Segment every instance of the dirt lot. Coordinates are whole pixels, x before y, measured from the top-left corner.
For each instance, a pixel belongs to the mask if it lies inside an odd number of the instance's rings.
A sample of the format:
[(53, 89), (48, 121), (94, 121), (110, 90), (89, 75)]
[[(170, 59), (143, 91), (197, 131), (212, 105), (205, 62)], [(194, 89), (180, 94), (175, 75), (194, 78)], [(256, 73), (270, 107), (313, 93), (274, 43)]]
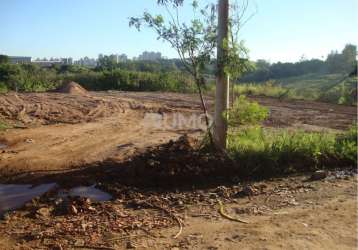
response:
[[(235, 197), (248, 183), (222, 184), (192, 191), (176, 190), (164, 192), (140, 190), (123, 196), (123, 189), (109, 190), (114, 196), (114, 201), (101, 204), (93, 204), (94, 209), (73, 215), (35, 217), (32, 213), (42, 207), (55, 206), (50, 198), (41, 201), (10, 215), (0, 226), (3, 237), (0, 241), (0, 249), (86, 249), (90, 248), (105, 249), (141, 248), (160, 249), (356, 249), (356, 244), (356, 175), (350, 171), (341, 177), (331, 172), (331, 178), (324, 181), (306, 182), (307, 176), (302, 176), (249, 183), (261, 191), (252, 196)], [(100, 173), (107, 173), (106, 162), (126, 162), (152, 147), (176, 139), (185, 133), (195, 138), (202, 134), (202, 124), (193, 123), (189, 126), (178, 123), (178, 119), (189, 119), (201, 113), (196, 95), (165, 93), (109, 92), (91, 92), (79, 95), (56, 93), (5, 94), (0, 96), (0, 118), (16, 128), (0, 132), (0, 144), (6, 145), (0, 152), (0, 183), (33, 182), (66, 179), (65, 184), (73, 181), (72, 185), (98, 183)], [(313, 131), (322, 130), (340, 131), (347, 128), (357, 119), (356, 108), (315, 102), (293, 101), (280, 101), (271, 98), (255, 97), (258, 102), (270, 108), (270, 117), (264, 126), (279, 128), (301, 129)], [(251, 223), (245, 224), (223, 218), (218, 212), (218, 200), (222, 200), (228, 213), (241, 217)], [(171, 237), (177, 233), (177, 216), (184, 230), (176, 240)], [(88, 175), (77, 179), (74, 170)], [(157, 121), (160, 116), (160, 126), (154, 126), (149, 122)], [(136, 224), (134, 228), (125, 228), (126, 223)], [(144, 197), (148, 197), (149, 204), (143, 204)], [(209, 106), (212, 111), (212, 100), (209, 96)], [(89, 169), (96, 168), (92, 175)]]
[[(155, 145), (174, 139), (183, 134), (197, 135), (201, 128), (198, 123), (191, 126), (173, 126), (171, 121), (177, 119), (180, 114), (189, 118), (194, 114), (200, 115), (200, 107), (196, 95), (164, 93), (108, 92), (93, 92), (85, 95), (74, 95), (55, 93), (9, 94), (0, 96), (0, 119), (25, 129), (13, 129), (0, 133), (0, 142), (9, 146), (1, 153), (0, 162), (0, 173), (2, 177), (17, 175), (21, 173), (35, 171), (55, 171), (77, 167), (111, 158), (122, 158), (151, 146)], [(278, 100), (270, 98), (253, 98), (271, 109), (271, 115), (265, 126), (299, 128), (307, 130), (334, 130), (347, 129), (356, 119), (356, 107), (348, 107), (322, 103), (297, 101), (291, 102)], [(147, 126), (148, 115), (162, 115), (169, 121), (169, 126)], [(209, 106), (212, 110), (212, 99), (208, 98)]]

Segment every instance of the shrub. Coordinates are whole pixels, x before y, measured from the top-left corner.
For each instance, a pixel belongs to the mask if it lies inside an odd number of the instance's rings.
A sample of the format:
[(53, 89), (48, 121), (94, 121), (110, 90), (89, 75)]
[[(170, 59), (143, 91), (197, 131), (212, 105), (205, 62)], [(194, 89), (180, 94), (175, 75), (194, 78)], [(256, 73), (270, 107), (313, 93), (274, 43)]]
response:
[(4, 82), (0, 82), (0, 93), (6, 93), (8, 91), (8, 87), (7, 86)]
[(229, 111), (229, 115), (228, 122), (229, 126), (250, 125), (257, 124), (261, 122), (267, 118), (269, 112), (268, 108), (261, 106), (256, 102), (248, 101), (246, 97), (242, 95), (237, 99), (236, 99), (234, 103), (232, 108)]
[(195, 87), (191, 79), (187, 76), (179, 72), (161, 73), (140, 72), (115, 69), (117, 70), (110, 71), (90, 72), (73, 74), (64, 74), (63, 79), (75, 81), (79, 83), (87, 89), (96, 91), (103, 90), (141, 91), (162, 91), (185, 92), (195, 92)]
[(338, 136), (336, 141), (335, 148), (336, 155), (338, 158), (347, 159), (350, 161), (357, 163), (357, 135), (358, 137), (357, 130), (357, 125), (353, 125), (347, 132), (342, 135)]

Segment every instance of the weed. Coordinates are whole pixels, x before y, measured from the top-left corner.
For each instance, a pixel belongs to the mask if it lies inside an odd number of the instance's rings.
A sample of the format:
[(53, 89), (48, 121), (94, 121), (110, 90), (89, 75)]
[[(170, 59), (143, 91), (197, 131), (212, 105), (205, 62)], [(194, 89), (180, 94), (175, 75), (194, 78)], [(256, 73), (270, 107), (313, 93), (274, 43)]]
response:
[(332, 133), (322, 132), (289, 131), (285, 130), (264, 129), (258, 126), (252, 126), (230, 131), (228, 138), (228, 149), (230, 156), (234, 158), (240, 165), (240, 169), (245, 176), (267, 176), (297, 172), (311, 171), (318, 168), (355, 166), (357, 163), (357, 134), (356, 127), (347, 132), (340, 135), (336, 135)]
[(3, 130), (5, 130), (11, 128), (11, 126), (4, 121), (0, 120), (0, 131)]
[(239, 163), (239, 169), (243, 176), (267, 176), (283, 174), (294, 172), (300, 172), (309, 171), (324, 167), (355, 166), (357, 163), (357, 125), (353, 126), (350, 130), (342, 134), (337, 135), (333, 133), (323, 132), (307, 132), (300, 130), (296, 131), (261, 128), (260, 123), (269, 116), (267, 109), (254, 102), (248, 101), (244, 96), (240, 96), (229, 113), (228, 153), (235, 161)]
[(261, 106), (256, 102), (248, 101), (246, 97), (244, 95), (240, 95), (238, 99), (236, 99), (234, 103), (232, 108), (229, 111), (228, 119), (228, 123), (230, 126), (249, 125), (257, 124), (261, 122), (267, 118), (269, 114), (269, 112), (268, 108)]

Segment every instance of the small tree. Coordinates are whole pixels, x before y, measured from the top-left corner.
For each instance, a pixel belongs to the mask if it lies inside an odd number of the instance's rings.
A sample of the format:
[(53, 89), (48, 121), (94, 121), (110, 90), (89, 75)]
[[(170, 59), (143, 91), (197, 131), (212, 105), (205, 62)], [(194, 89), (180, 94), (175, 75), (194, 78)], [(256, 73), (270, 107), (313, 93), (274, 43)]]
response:
[(159, 0), (158, 3), (164, 7), (170, 19), (166, 21), (162, 15), (153, 15), (145, 11), (142, 17), (130, 17), (130, 26), (135, 26), (139, 31), (143, 24), (152, 29), (157, 33), (158, 38), (167, 42), (176, 50), (182, 63), (186, 70), (193, 77), (199, 93), (201, 104), (205, 117), (206, 124), (209, 130), (209, 122), (207, 109), (202, 90), (205, 83), (205, 80), (203, 72), (206, 66), (214, 55), (214, 49), (216, 45), (216, 12), (215, 5), (208, 5), (203, 8), (199, 9), (198, 2), (194, 0), (192, 3), (194, 18), (188, 23), (181, 22), (179, 16), (179, 9), (184, 1), (176, 0), (172, 1), (164, 0)]
[[(166, 41), (177, 51), (182, 64), (186, 70), (193, 78), (197, 87), (211, 142), (213, 142), (209, 125), (209, 121), (207, 109), (202, 90), (205, 83), (204, 73), (205, 67), (215, 55), (215, 49), (217, 45), (217, 9), (215, 4), (208, 4), (203, 8), (199, 8), (198, 1), (192, 0), (193, 18), (189, 23), (181, 22), (179, 15), (179, 10), (183, 3), (183, 0), (157, 0), (158, 4), (164, 7), (168, 16), (168, 21), (161, 15), (153, 15), (145, 11), (141, 17), (132, 17), (129, 22), (130, 26), (134, 26), (139, 32), (143, 24), (156, 32), (159, 39)], [(244, 20), (244, 16), (248, 6), (248, 0), (243, 0), (245, 1), (240, 7), (237, 1), (230, 6), (231, 16), (229, 24), (230, 38), (225, 41), (227, 56), (224, 57), (226, 61), (220, 63), (225, 66), (225, 72), (230, 75), (235, 79), (247, 69), (248, 62), (246, 55), (247, 51), (242, 42), (238, 42), (238, 35), (240, 27), (249, 19)]]

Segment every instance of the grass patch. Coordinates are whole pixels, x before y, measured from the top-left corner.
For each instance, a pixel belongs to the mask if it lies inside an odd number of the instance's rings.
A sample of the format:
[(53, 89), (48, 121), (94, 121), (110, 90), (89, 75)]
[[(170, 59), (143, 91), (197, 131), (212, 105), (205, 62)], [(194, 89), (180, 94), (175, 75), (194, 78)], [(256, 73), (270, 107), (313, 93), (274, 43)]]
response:
[(268, 82), (261, 84), (250, 83), (244, 84), (235, 85), (234, 87), (234, 91), (236, 95), (246, 95), (263, 96), (274, 97), (278, 98), (288, 93), (288, 89), (283, 87), (279, 85), (276, 85), (274, 81), (268, 81)]
[(11, 125), (10, 125), (4, 121), (0, 120), (0, 131), (5, 130), (11, 128)]
[(229, 111), (229, 119), (228, 148), (229, 155), (238, 163), (238, 168), (241, 172), (240, 175), (248, 177), (265, 177), (286, 174), (290, 173), (312, 171), (320, 168), (357, 166), (357, 125), (352, 126), (352, 128), (346, 132), (341, 134), (337, 134), (326, 132), (309, 132), (298, 130), (263, 128), (259, 125), (268, 117), (268, 110), (257, 103), (247, 100), (244, 96), (240, 96), (233, 107)]
[(321, 168), (331, 168), (356, 166), (357, 162), (357, 130), (355, 126), (347, 132), (343, 134), (336, 135), (332, 133), (296, 131), (282, 130), (264, 129), (258, 126), (251, 126), (238, 129), (231, 129), (228, 138), (228, 151), (231, 157), (236, 160), (240, 166), (241, 173), (245, 176), (259, 177), (278, 175), (299, 172), (312, 171)]
[(358, 77), (353, 77), (345, 79), (343, 74), (308, 74), (306, 75), (272, 80), (262, 83), (245, 83), (236, 85), (234, 88), (236, 95), (245, 94), (243, 95), (265, 96), (283, 99), (292, 99), (315, 100), (331, 103), (349, 105), (357, 105), (356, 94)]

